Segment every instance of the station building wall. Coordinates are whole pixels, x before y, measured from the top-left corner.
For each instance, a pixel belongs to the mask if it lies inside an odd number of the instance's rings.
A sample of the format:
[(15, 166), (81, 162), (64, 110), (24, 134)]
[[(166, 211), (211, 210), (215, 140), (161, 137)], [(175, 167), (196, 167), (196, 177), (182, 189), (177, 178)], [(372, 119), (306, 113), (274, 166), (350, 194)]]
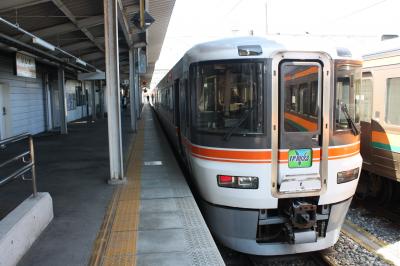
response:
[[(1, 89), (5, 91), (2, 97), (4, 101), (8, 101), (7, 106), (7, 117), (3, 116), (3, 120), (7, 120), (6, 128), (3, 128), (2, 133), (6, 137), (10, 137), (21, 133), (28, 132), (32, 134), (36, 134), (45, 131), (45, 122), (44, 101), (42, 77), (43, 70), (39, 65), (37, 68), (37, 78), (27, 78), (16, 76), (14, 69), (14, 55), (0, 54), (0, 83)], [(6, 93), (9, 97), (3, 97)]]
[[(6, 106), (6, 116), (3, 116), (3, 110), (0, 110), (0, 139), (10, 137), (27, 132), (31, 134), (37, 134), (49, 130), (56, 130), (60, 126), (59, 107), (59, 94), (57, 78), (57, 68), (36, 62), (36, 78), (30, 78), (20, 77), (15, 74), (15, 54), (0, 53), (0, 105)], [(76, 80), (76, 74), (70, 72), (65, 82), (65, 87), (67, 106), (67, 121), (71, 122), (85, 117), (92, 112), (90, 102), (92, 98), (91, 91), (91, 81), (83, 82)], [(49, 77), (46, 89), (45, 74)]]

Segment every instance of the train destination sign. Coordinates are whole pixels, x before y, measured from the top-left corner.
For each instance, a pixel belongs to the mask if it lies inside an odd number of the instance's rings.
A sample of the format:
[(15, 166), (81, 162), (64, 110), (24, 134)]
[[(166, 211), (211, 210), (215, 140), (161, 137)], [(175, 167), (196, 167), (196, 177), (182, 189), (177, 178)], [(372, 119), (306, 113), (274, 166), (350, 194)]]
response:
[(304, 168), (311, 167), (312, 165), (312, 150), (310, 149), (298, 149), (294, 150), (289, 150), (288, 159), (288, 164), (289, 168)]
[(32, 57), (20, 53), (16, 53), (16, 75), (21, 77), (36, 78), (36, 68), (35, 59)]

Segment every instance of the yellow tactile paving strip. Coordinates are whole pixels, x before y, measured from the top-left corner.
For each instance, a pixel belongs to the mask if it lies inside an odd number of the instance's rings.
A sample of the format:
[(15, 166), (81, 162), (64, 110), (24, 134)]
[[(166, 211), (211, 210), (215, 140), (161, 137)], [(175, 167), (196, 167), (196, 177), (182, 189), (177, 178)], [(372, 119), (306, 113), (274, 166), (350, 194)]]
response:
[(144, 143), (144, 118), (139, 123), (138, 131), (136, 137), (135, 142), (128, 161), (129, 165), (126, 173), (127, 183), (119, 186), (115, 191), (109, 205), (99, 232), (96, 239), (89, 265), (99, 265), (106, 266), (110, 265), (127, 266), (136, 265), (136, 251), (137, 233), (139, 221), (140, 195), (140, 177), (142, 164), (142, 159)]

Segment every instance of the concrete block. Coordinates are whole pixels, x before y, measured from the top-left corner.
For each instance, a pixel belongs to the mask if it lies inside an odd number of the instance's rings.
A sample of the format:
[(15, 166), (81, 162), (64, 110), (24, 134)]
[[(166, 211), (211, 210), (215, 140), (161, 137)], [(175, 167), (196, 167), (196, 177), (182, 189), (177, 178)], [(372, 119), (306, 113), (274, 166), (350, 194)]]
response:
[(37, 197), (31, 196), (24, 201), (3, 219), (0, 222), (0, 266), (7, 266), (16, 265), (22, 257), (29, 249), (34, 242), (40, 235), (42, 231), (46, 228), (53, 218), (53, 206), (52, 199), (49, 193), (45, 192), (46, 193), (38, 193)]
[(192, 265), (191, 261), (187, 254), (183, 252), (173, 252), (171, 253), (155, 253), (138, 255), (137, 258), (137, 265), (140, 266), (188, 266)]
[(180, 252), (185, 252), (185, 238), (183, 229), (165, 229), (163, 230), (158, 230), (138, 231), (137, 254), (152, 253), (157, 253)]
[(147, 230), (162, 229), (183, 228), (183, 224), (182, 224), (180, 216), (178, 212), (141, 212), (140, 217), (139, 230)]
[(153, 199), (141, 200), (140, 205), (140, 211), (141, 213), (146, 212), (156, 212), (177, 211), (179, 210), (176, 204), (175, 199), (171, 198), (166, 198), (164, 199)]

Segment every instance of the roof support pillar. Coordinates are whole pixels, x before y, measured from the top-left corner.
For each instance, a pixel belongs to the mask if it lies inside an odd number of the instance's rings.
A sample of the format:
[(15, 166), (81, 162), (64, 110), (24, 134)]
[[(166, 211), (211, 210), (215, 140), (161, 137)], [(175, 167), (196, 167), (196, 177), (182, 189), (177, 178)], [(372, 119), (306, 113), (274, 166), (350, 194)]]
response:
[(109, 184), (117, 184), (125, 181), (123, 170), (122, 143), (121, 128), (120, 97), (119, 62), (118, 39), (117, 1), (118, 0), (104, 0), (104, 16), (105, 38), (106, 75), (106, 83), (108, 122), (109, 149), (110, 169), (110, 175)]
[(137, 132), (137, 127), (136, 123), (137, 119), (136, 113), (135, 90), (135, 75), (134, 52), (133, 48), (130, 48), (129, 53), (129, 84), (130, 94), (129, 92), (130, 98), (130, 109), (131, 127), (133, 132)]
[(60, 121), (60, 133), (62, 134), (66, 134), (68, 133), (67, 126), (67, 113), (66, 102), (65, 85), (65, 81), (64, 68), (63, 67), (59, 67), (58, 72), (58, 81), (59, 97), (59, 101)]
[[(135, 93), (136, 109), (136, 113), (137, 119), (140, 119), (141, 113), (141, 103), (140, 99), (141, 95), (139, 91), (140, 90), (139, 77), (138, 69), (135, 69), (134, 76), (135, 82)], [(134, 62), (138, 62), (139, 53), (137, 52), (140, 50), (136, 49), (134, 51), (134, 55), (135, 59)], [(138, 65), (137, 63), (136, 65)]]
[(95, 86), (95, 82), (93, 79), (91, 82), (91, 109), (92, 121), (96, 120), (96, 103)]

